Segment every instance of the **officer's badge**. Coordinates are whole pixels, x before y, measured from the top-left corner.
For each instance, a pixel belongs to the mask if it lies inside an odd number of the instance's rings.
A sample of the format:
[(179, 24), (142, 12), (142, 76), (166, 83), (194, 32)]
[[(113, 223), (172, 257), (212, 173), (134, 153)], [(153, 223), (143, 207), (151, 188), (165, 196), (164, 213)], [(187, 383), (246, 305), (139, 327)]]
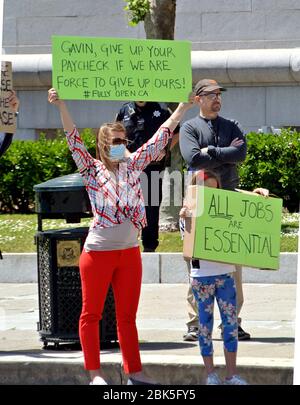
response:
[(161, 112), (157, 110), (156, 109), (153, 113), (153, 116), (157, 118), (161, 116)]

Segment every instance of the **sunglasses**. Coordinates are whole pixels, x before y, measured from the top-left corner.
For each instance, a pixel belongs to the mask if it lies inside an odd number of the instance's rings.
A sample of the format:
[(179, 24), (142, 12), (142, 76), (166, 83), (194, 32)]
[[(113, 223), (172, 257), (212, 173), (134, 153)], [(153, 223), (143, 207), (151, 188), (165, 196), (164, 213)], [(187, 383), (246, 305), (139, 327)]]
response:
[(127, 146), (133, 142), (126, 138), (112, 138), (112, 145), (118, 145), (125, 144), (123, 145)]
[(220, 93), (204, 93), (200, 95), (205, 96), (211, 100), (214, 100), (218, 98), (218, 97), (221, 98), (222, 94)]

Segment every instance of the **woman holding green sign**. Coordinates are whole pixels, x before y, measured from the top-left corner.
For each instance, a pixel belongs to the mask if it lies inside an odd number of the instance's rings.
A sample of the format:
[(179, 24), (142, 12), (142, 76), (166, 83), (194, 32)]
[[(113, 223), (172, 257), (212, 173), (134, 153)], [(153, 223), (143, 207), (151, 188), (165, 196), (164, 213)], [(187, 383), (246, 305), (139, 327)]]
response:
[(56, 90), (52, 88), (48, 92), (48, 101), (56, 105), (59, 109), (68, 144), (74, 160), (82, 176), (90, 199), (94, 217), (80, 259), (80, 269), (83, 305), (79, 323), (80, 339), (84, 356), (85, 368), (89, 370), (92, 384), (102, 385), (107, 384), (100, 368), (99, 325), (109, 285), (112, 284), (115, 300), (118, 337), (122, 354), (125, 373), (129, 376), (128, 385), (154, 384), (142, 371), (136, 325), (136, 314), (139, 300), (142, 274), (141, 258), (138, 240), (138, 233), (146, 225), (145, 208), (139, 177), (141, 173), (150, 162), (156, 159), (167, 144), (174, 130), (185, 113), (193, 104), (192, 97), (188, 103), (180, 103), (174, 112), (148, 141), (132, 154), (126, 148), (128, 142), (124, 126), (120, 122), (104, 124), (100, 127), (97, 137), (97, 159), (93, 158), (86, 149), (63, 100), (60, 100)]

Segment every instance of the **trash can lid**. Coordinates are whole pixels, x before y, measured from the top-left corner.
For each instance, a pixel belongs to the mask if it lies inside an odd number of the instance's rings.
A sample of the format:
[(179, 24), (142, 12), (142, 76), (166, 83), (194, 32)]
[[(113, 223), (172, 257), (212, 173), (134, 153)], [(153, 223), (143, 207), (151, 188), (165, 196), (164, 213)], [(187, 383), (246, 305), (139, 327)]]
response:
[(38, 192), (49, 191), (55, 192), (56, 191), (81, 191), (85, 188), (82, 177), (79, 172), (73, 174), (67, 175), (48, 180), (48, 181), (33, 186), (34, 191)]

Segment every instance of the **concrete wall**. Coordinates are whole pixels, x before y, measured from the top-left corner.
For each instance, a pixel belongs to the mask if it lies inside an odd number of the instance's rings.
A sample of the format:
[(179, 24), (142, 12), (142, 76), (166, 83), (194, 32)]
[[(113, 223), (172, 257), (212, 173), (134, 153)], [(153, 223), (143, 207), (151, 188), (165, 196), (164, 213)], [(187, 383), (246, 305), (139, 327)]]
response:
[[(213, 50), (263, 48), (291, 48), (300, 46), (300, 0), (177, 0), (177, 7), (175, 33), (175, 39), (184, 39), (192, 41), (194, 50)], [(123, 10), (125, 4), (123, 0), (83, 0), (4, 0), (4, 22), (3, 45), (6, 52), (10, 54), (37, 53), (51, 53), (51, 35), (68, 35), (107, 36), (137, 38), (145, 38), (143, 24), (134, 27), (129, 27), (125, 12)]]
[(51, 35), (60, 35), (109, 36), (117, 37), (144, 38), (145, 36), (143, 27), (141, 24), (137, 27), (129, 27), (127, 18), (123, 9), (126, 3), (122, 0), (115, 0), (111, 1), (103, 0), (63, 0), (4, 0), (4, 13), (3, 46), (6, 53), (12, 54), (45, 53), (51, 53)]
[[(284, 126), (300, 126), (299, 104), (300, 96), (300, 86), (285, 86), (281, 87), (275, 86), (266, 87), (260, 86), (242, 87), (229, 88), (223, 97), (223, 104), (221, 115), (228, 118), (233, 118), (239, 121), (246, 132), (252, 131), (256, 131), (263, 126), (273, 126), (276, 128)], [(61, 122), (57, 109), (47, 103), (47, 90), (33, 90), (27, 91), (23, 90), (18, 92), (21, 101), (20, 114), (18, 120), (18, 127), (15, 139), (36, 139), (37, 134), (44, 128), (61, 128)], [(86, 102), (74, 101), (69, 101), (68, 104), (71, 112), (79, 128), (85, 128), (87, 127), (98, 128), (102, 122), (109, 122), (113, 120), (122, 103), (115, 101), (107, 101), (103, 102), (91, 101)], [(185, 115), (186, 120), (199, 113), (195, 107)]]
[[(227, 87), (228, 91), (223, 94), (223, 104), (221, 115), (238, 120), (247, 132), (265, 126), (281, 127), (286, 126), (300, 126), (299, 102), (300, 96), (300, 49), (272, 49), (267, 50), (197, 51), (192, 51), (192, 70), (194, 83), (204, 77), (210, 77), (214, 78)], [(47, 102), (47, 90), (51, 85), (52, 78), (51, 55), (47, 54), (7, 55), (5, 59), (13, 61), (14, 85), (18, 92), (21, 102), (17, 133), (15, 139), (34, 139), (39, 131), (46, 128), (61, 128), (61, 124), (58, 111)], [(88, 127), (97, 128), (101, 123), (113, 120), (122, 102), (104, 101), (69, 101), (69, 107), (78, 127), (83, 128)], [(187, 119), (197, 114), (197, 110), (193, 109), (184, 117)]]
[[(215, 78), (229, 89), (223, 98), (222, 116), (237, 119), (247, 132), (265, 126), (272, 126), (276, 128), (284, 126), (300, 126), (299, 102), (300, 94), (300, 50), (300, 0), (177, 0), (177, 9), (175, 39), (191, 40), (194, 51), (192, 55), (193, 77), (194, 83), (205, 76)], [(47, 104), (47, 90), (51, 85), (51, 35), (72, 35), (145, 38), (143, 24), (130, 28), (123, 8), (125, 4), (123, 0), (88, 0), (84, 1), (74, 0), (4, 0), (4, 18), (3, 47), (9, 61), (10, 55), (13, 61), (14, 80), (21, 102), (17, 133), (15, 139), (35, 139), (40, 130), (62, 127), (56, 109)], [(79, 128), (89, 127), (96, 128), (103, 122), (112, 120), (122, 103), (109, 101), (101, 102), (79, 102), (69, 102), (71, 111)], [(186, 119), (196, 114), (197, 110), (191, 110)]]
[(193, 41), (193, 49), (198, 50), (202, 49), (209, 50), (259, 48), (287, 48), (299, 46), (299, 33), (300, 27), (297, 22), (300, 16), (300, 4), (298, 0), (185, 0), (178, 0), (177, 5), (176, 36), (178, 39), (186, 36), (189, 40)]

